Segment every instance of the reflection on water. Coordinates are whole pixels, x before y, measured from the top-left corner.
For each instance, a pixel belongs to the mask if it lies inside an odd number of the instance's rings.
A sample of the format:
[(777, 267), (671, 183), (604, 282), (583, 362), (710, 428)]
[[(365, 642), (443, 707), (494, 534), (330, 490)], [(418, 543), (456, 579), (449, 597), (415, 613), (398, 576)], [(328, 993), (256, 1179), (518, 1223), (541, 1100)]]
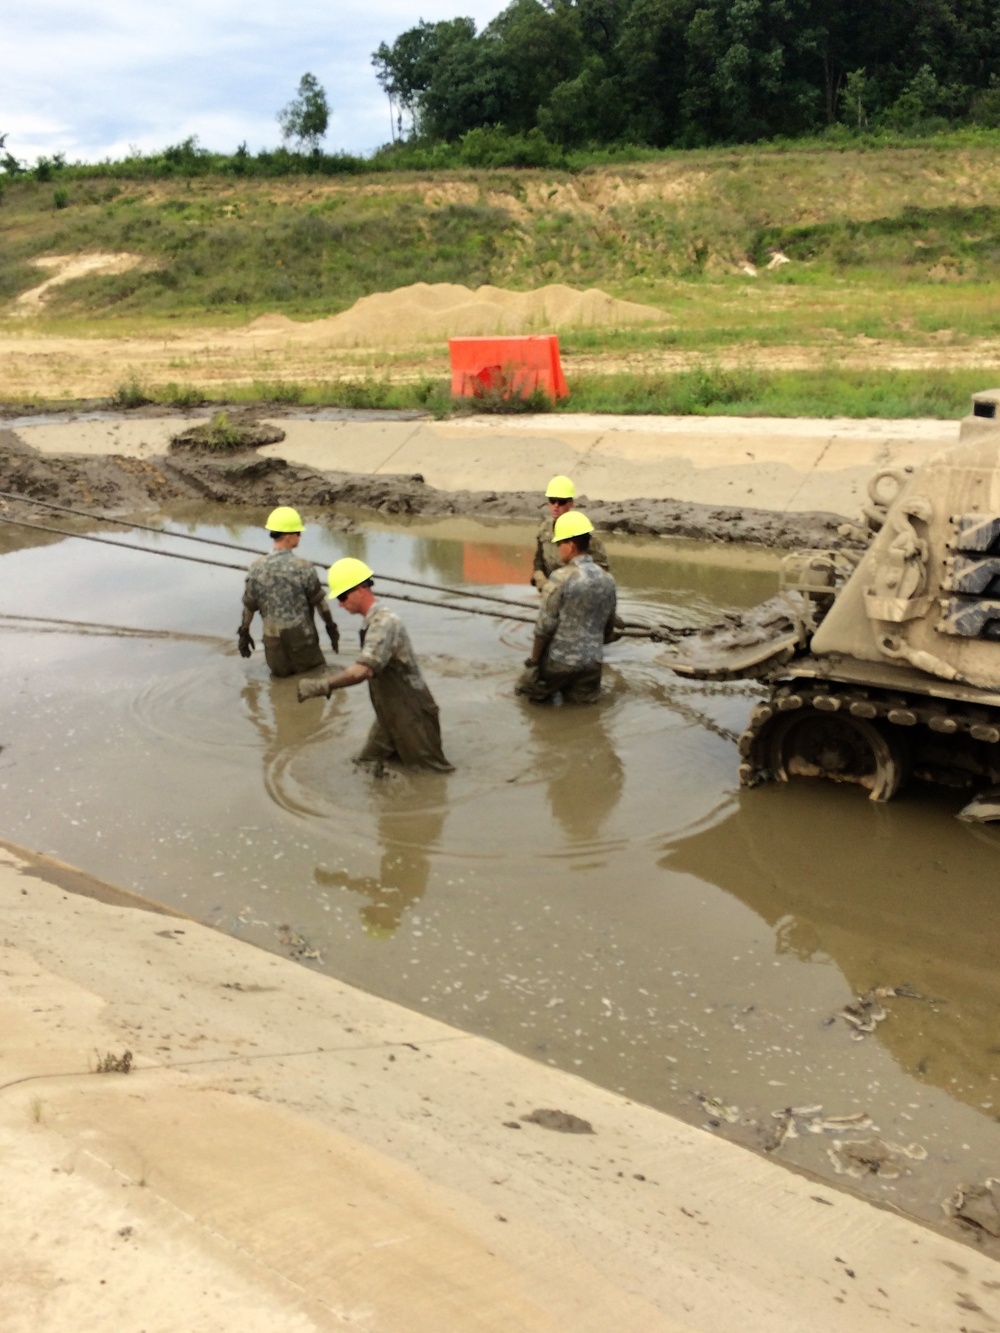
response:
[[(454, 774), (375, 777), (352, 764), (372, 721), (365, 690), (297, 704), (294, 680), (271, 680), (260, 652), (245, 663), (235, 652), (242, 574), (92, 545), (58, 542), (2, 552), (0, 676), (7, 692), (0, 785), (4, 836), (181, 908), (274, 950), (294, 935), (335, 976), (704, 1124), (699, 1093), (739, 1107), (739, 1122), (714, 1130), (759, 1147), (783, 1107), (822, 1104), (830, 1116), (868, 1112), (883, 1139), (928, 1149), (898, 1182), (859, 1181), (857, 1187), (933, 1218), (955, 1184), (995, 1174), (1000, 1148), (1000, 972), (995, 938), (998, 834), (957, 824), (948, 794), (915, 792), (882, 809), (855, 791), (805, 784), (737, 792), (734, 737), (745, 725), (759, 686), (677, 680), (664, 668), (661, 645), (624, 640), (608, 649), (605, 698), (596, 708), (532, 707), (512, 695), (532, 626), (409, 603), (400, 608), (435, 697)], [(511, 576), (531, 554), (534, 525), (484, 528), (477, 538), (466, 519), (452, 538), (446, 525), (336, 531), (309, 524), (300, 551), (325, 563), (351, 553), (380, 571), (450, 583)], [(695, 624), (773, 592), (776, 575), (725, 547), (719, 566), (708, 549), (616, 541), (611, 552), (624, 604)], [(837, 1012), (868, 987), (908, 985), (927, 998), (887, 1000), (887, 1019), (861, 1041)], [(806, 1133), (782, 1143), (781, 1158), (821, 1175), (833, 1171), (823, 1135)], [(260, 531), (209, 512), (185, 517), (196, 533), (262, 547)], [(177, 637), (93, 636), (59, 620), (179, 633)], [(2, 616), (35, 615), (45, 606), (46, 632), (4, 632)], [(170, 537), (132, 533), (135, 544), (167, 550)], [(531, 603), (533, 595), (519, 577), (501, 591)], [(347, 661), (357, 627), (339, 615)]]
[[(595, 844), (621, 797), (624, 783), (624, 770), (606, 725), (607, 703), (591, 706), (540, 706), (518, 700), (531, 726), (534, 758), (538, 776), (546, 783), (549, 806), (570, 847)], [(558, 713), (553, 723), (552, 712)]]
[(313, 874), (317, 884), (358, 894), (369, 901), (359, 909), (359, 918), (366, 934), (377, 939), (390, 937), (399, 927), (405, 912), (420, 901), (427, 889), (430, 877), (432, 853), (437, 850), (447, 811), (447, 782), (442, 774), (428, 773), (418, 782), (394, 782), (391, 776), (375, 778), (380, 790), (375, 793), (377, 809), (377, 836), (382, 850), (378, 875), (354, 875), (317, 866)]

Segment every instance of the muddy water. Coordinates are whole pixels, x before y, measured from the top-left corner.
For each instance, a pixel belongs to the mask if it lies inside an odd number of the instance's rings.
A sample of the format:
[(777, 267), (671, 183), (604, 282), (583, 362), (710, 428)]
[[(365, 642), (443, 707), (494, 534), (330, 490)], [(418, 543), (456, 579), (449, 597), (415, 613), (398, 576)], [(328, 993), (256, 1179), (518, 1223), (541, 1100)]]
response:
[[(935, 1221), (954, 1186), (1000, 1173), (1000, 970), (997, 966), (998, 834), (956, 823), (957, 798), (921, 791), (882, 809), (849, 790), (803, 784), (738, 792), (733, 738), (748, 718), (756, 687), (679, 681), (662, 668), (658, 646), (625, 641), (610, 648), (605, 702), (593, 709), (531, 708), (511, 693), (531, 627), (415, 605), (401, 607), (440, 706), (453, 775), (371, 777), (351, 765), (372, 717), (363, 688), (299, 706), (293, 681), (271, 681), (259, 652), (246, 663), (234, 651), (242, 575), (78, 542), (52, 541), (0, 554), (4, 685), (9, 703), (0, 737), (0, 835), (72, 862), (266, 947), (759, 1148), (772, 1143), (783, 1107), (823, 1107), (798, 1121), (773, 1155), (779, 1159), (842, 1182)], [(521, 597), (530, 530), (462, 524), (307, 533), (303, 553), (324, 561), (355, 554), (379, 570), (452, 583), (502, 584)], [(618, 545), (611, 550), (626, 603), (692, 624), (769, 596), (777, 577), (768, 554), (674, 546), (662, 541)], [(907, 985), (926, 998), (886, 999), (887, 1019), (861, 1040), (837, 1011), (867, 987)], [(900, 1146), (895, 1178), (852, 1164), (849, 1143), (874, 1139)], [(258, 545), (257, 532), (203, 512), (172, 527)], [(206, 550), (136, 533), (133, 542), (202, 555)], [(822, 1126), (822, 1117), (864, 1116), (855, 1126)], [(339, 613), (345, 649), (358, 626)]]

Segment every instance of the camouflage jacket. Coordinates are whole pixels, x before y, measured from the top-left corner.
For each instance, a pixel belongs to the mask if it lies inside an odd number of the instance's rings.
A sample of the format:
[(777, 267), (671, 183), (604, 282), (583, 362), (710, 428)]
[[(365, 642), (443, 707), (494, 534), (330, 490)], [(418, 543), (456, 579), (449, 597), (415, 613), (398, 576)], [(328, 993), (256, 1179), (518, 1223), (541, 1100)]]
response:
[(361, 633), (362, 650), (357, 660), (371, 669), (377, 677), (392, 664), (412, 688), (422, 690), (427, 689), (417, 662), (407, 630), (398, 615), (376, 600), (364, 618), (364, 627)]
[(603, 643), (612, 630), (616, 606), (616, 585), (611, 575), (596, 564), (589, 554), (581, 554), (555, 572), (543, 590), (535, 631), (536, 637), (545, 641), (547, 645), (543, 666), (564, 669), (575, 669), (603, 662)]
[(312, 628), (314, 609), (320, 608), (325, 611), (325, 594), (314, 566), (290, 550), (277, 550), (254, 562), (248, 574), (243, 599), (245, 622), (258, 610), (263, 618), (265, 636), (278, 636), (282, 630), (302, 625)]
[[(542, 572), (549, 577), (562, 566), (557, 547), (552, 540), (554, 518), (546, 517), (541, 522), (537, 531), (533, 569)], [(609, 562), (605, 547), (596, 532), (591, 534), (589, 553), (596, 565), (609, 572)]]

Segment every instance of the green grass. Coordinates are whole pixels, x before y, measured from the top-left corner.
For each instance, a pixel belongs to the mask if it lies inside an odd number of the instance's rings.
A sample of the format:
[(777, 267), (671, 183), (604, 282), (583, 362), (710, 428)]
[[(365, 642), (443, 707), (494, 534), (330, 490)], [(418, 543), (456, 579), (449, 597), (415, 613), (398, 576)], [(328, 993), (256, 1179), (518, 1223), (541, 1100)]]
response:
[[(554, 405), (532, 400), (523, 410), (628, 414), (775, 416), (780, 417), (915, 418), (957, 419), (967, 414), (971, 394), (988, 384), (1000, 383), (1000, 364), (988, 369), (948, 371), (852, 371), (835, 368), (818, 370), (765, 372), (754, 368), (721, 368), (707, 362), (691, 370), (670, 374), (569, 375), (569, 397)], [(368, 378), (319, 384), (245, 385), (216, 387), (203, 393), (187, 386), (199, 403), (255, 404), (265, 410), (271, 404), (294, 405), (304, 411), (326, 407), (391, 411), (396, 410), (422, 411), (439, 418), (478, 412), (511, 412), (508, 400), (451, 400), (449, 380), (428, 378), (405, 383)], [(178, 405), (169, 385), (159, 390), (132, 379), (111, 400), (118, 406), (135, 406), (149, 402)]]
[(663, 376), (593, 375), (568, 378), (570, 396), (562, 410), (638, 414), (770, 416), (776, 417), (925, 418), (956, 419), (968, 414), (971, 393), (1000, 380), (1000, 365), (989, 370), (935, 371), (848, 371), (837, 368), (812, 371), (765, 372), (755, 369), (722, 369), (706, 365), (692, 370)]
[(687, 284), (696, 300), (702, 283), (725, 282), (745, 259), (765, 263), (770, 246), (784, 249), (794, 264), (757, 280), (770, 291), (837, 295), (845, 286), (868, 290), (872, 273), (883, 288), (959, 285), (970, 289), (1000, 280), (1000, 209), (982, 201), (1000, 197), (1000, 133), (873, 146), (859, 142), (657, 153), (603, 167), (372, 172), (365, 175), (244, 179), (221, 173), (155, 181), (85, 175), (69, 168), (62, 179), (63, 206), (56, 209), (49, 185), (21, 177), (7, 184), (0, 213), (0, 303), (39, 282), (34, 256), (95, 250), (135, 252), (145, 264), (118, 276), (91, 275), (52, 290), (46, 308), (52, 318), (120, 321), (181, 318), (237, 324), (271, 309), (302, 316), (337, 313), (363, 295), (420, 281), (531, 287), (556, 280), (659, 303), (672, 284)]

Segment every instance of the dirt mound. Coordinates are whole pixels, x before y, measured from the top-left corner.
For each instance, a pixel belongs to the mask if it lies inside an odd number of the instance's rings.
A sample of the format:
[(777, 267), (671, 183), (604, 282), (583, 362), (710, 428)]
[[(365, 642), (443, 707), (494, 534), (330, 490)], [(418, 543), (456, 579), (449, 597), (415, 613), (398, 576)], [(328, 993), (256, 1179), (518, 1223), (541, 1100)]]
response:
[[(618, 327), (643, 323), (665, 323), (665, 314), (655, 307), (616, 299), (597, 289), (579, 290), (557, 283), (526, 292), (517, 292), (486, 285), (474, 290), (459, 284), (428, 284), (423, 282), (384, 293), (376, 293), (359, 299), (350, 309), (333, 317), (297, 327), (296, 337), (343, 347), (377, 347), (443, 340), (452, 336), (520, 335), (596, 326)], [(281, 316), (267, 315), (254, 321), (249, 331), (271, 332), (292, 325)]]
[(217, 455), (233, 454), (248, 451), (268, 444), (279, 443), (286, 437), (283, 429), (247, 417), (219, 411), (208, 422), (201, 422), (173, 436), (168, 449), (171, 454), (186, 453)]

